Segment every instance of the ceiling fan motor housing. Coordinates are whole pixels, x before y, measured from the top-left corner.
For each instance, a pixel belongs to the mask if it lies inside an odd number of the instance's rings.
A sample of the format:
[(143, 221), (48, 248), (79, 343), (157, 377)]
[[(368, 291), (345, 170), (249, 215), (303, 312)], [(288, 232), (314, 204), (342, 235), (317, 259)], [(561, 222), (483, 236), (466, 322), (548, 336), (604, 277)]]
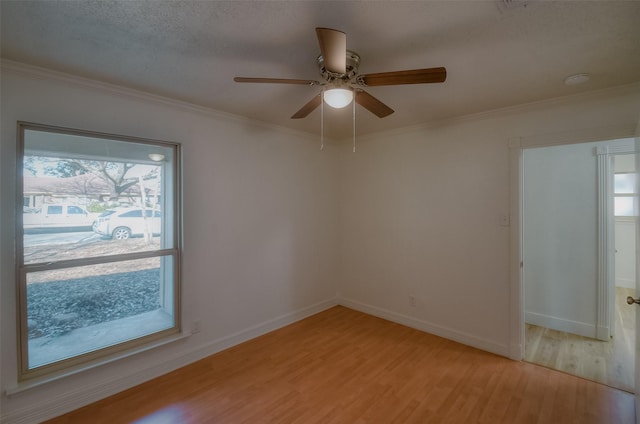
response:
[(323, 56), (319, 54), (317, 61), (320, 73), (325, 80), (329, 82), (336, 80), (342, 80), (348, 82), (357, 76), (360, 63), (360, 56), (355, 52), (348, 50), (346, 52), (346, 71), (344, 74), (331, 72), (326, 69)]

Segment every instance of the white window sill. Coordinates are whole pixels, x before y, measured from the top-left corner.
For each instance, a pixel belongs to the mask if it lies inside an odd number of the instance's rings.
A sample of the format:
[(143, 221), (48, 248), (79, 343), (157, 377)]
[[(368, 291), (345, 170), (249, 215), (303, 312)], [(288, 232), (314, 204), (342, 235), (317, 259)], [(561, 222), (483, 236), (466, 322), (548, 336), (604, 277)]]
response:
[(187, 338), (192, 334), (188, 333), (180, 333), (171, 336), (122, 353), (112, 355), (106, 358), (72, 369), (65, 370), (58, 373), (23, 381), (12, 387), (7, 388), (5, 391), (6, 396), (9, 397), (47, 384), (56, 381), (93, 369), (106, 365), (143, 352)]

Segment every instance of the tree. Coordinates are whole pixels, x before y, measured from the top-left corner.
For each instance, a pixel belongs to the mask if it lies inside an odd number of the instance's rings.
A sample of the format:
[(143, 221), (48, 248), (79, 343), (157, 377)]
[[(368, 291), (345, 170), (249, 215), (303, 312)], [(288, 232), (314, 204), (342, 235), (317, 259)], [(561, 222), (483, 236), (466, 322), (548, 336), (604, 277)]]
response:
[(45, 174), (50, 175), (54, 175), (60, 177), (66, 178), (90, 173), (78, 163), (75, 161), (64, 160), (55, 162), (55, 167), (50, 166), (45, 167)]
[(37, 175), (37, 169), (35, 165), (35, 163), (38, 159), (37, 157), (31, 156), (26, 156), (24, 157), (23, 166), (24, 170), (29, 172), (33, 176)]
[(139, 182), (137, 177), (127, 177), (127, 172), (136, 165), (135, 164), (120, 162), (101, 161), (78, 159), (61, 159), (56, 162), (55, 166), (45, 166), (44, 173), (48, 175), (62, 177), (70, 177), (85, 174), (91, 174), (96, 176), (105, 182), (109, 190), (109, 200), (117, 201), (121, 194)]

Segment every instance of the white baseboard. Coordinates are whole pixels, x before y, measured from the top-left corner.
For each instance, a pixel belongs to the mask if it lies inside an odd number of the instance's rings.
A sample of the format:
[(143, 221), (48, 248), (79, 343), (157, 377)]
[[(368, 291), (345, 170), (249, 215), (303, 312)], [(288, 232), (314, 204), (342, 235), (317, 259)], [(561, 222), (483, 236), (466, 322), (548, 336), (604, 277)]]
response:
[(599, 326), (597, 326), (596, 331), (596, 339), (602, 341), (609, 341), (609, 340), (612, 335), (609, 327)]
[(628, 288), (631, 289), (635, 289), (635, 280), (628, 278), (622, 278), (618, 277), (615, 281), (615, 286), (618, 287)]
[(512, 343), (510, 346), (509, 356), (508, 357), (513, 360), (517, 361), (521, 361), (523, 359), (524, 355), (524, 348), (522, 344), (520, 343)]
[(296, 322), (338, 305), (337, 299), (331, 299), (276, 318), (233, 334), (198, 347), (194, 352), (198, 358), (190, 362), (193, 362), (214, 354), (231, 347), (247, 341)]
[(582, 322), (574, 321), (538, 313), (530, 312), (525, 312), (525, 322), (531, 324), (542, 327), (570, 333), (583, 336), (585, 337), (596, 338), (596, 328), (595, 324), (590, 324)]
[(338, 304), (365, 313), (419, 330), (463, 344), (472, 347), (509, 358), (512, 356), (513, 347), (511, 347), (480, 338), (473, 335), (455, 330), (392, 311), (344, 298), (338, 297)]
[(0, 422), (4, 424), (30, 424), (44, 421), (77, 409), (165, 374), (228, 348), (288, 325), (332, 307), (338, 304), (334, 298), (283, 315), (236, 333), (196, 347), (167, 358), (161, 363), (131, 373), (124, 376), (116, 376), (108, 381), (102, 380), (66, 392), (53, 395), (47, 393), (46, 398), (36, 404), (31, 404), (25, 408), (4, 413), (0, 418)]

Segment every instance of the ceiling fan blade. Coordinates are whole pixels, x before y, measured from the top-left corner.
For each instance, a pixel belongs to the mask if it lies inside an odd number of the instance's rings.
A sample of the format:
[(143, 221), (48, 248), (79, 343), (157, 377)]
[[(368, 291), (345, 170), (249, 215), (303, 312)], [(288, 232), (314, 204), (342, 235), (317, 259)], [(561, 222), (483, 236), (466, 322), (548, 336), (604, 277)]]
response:
[(315, 109), (320, 105), (321, 101), (321, 95), (319, 94), (306, 104), (291, 117), (291, 119), (299, 119), (304, 118), (307, 116)]
[(438, 67), (436, 68), (431, 68), (410, 70), (369, 74), (360, 76), (359, 79), (367, 86), (378, 86), (393, 85), (412, 84), (435, 83), (445, 82), (447, 73), (445, 67)]
[(338, 74), (342, 74), (346, 73), (346, 35), (344, 32), (327, 28), (316, 28), (316, 33), (326, 69), (330, 72)]
[(235, 77), (234, 80), (235, 82), (244, 83), (266, 83), (287, 84), (291, 84), (308, 85), (312, 86), (315, 85), (320, 85), (320, 82), (312, 80), (292, 79), (265, 78), (236, 77)]
[(355, 102), (362, 106), (380, 118), (382, 118), (394, 113), (394, 110), (389, 107), (373, 96), (365, 91), (361, 90), (355, 90)]

